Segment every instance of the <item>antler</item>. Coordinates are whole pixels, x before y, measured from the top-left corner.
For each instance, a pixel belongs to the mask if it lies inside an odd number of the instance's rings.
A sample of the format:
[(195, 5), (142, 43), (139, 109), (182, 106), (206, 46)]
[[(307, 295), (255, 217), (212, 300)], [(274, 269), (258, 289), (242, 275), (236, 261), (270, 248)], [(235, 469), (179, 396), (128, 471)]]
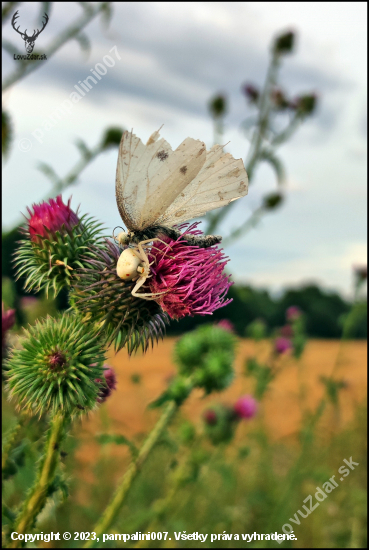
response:
[(36, 39), (42, 31), (43, 31), (47, 24), (49, 19), (47, 14), (45, 12), (44, 16), (45, 18), (45, 22), (44, 22), (42, 27), (41, 30), (38, 30), (37, 28), (37, 35), (35, 30), (32, 36), (32, 37), (35, 41)]
[(15, 31), (21, 35), (24, 40), (25, 35), (26, 36), (24, 32), (19, 31), (20, 25), (19, 25), (17, 29), (15, 26), (16, 20), (19, 16), (18, 13), (18, 9), (14, 14), (11, 21), (12, 26)]

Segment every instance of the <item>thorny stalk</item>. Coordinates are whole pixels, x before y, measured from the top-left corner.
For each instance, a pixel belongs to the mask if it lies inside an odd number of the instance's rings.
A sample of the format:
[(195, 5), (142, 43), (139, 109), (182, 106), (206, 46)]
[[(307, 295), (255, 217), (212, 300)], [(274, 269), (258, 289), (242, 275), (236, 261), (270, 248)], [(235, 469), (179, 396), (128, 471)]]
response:
[(84, 546), (84, 548), (94, 547), (97, 540), (103, 533), (107, 533), (109, 529), (112, 525), (128, 494), (134, 480), (156, 444), (169, 424), (173, 416), (177, 410), (178, 406), (173, 400), (166, 405), (163, 413), (144, 443), (139, 452), (137, 457), (131, 463), (118, 485), (118, 487), (110, 503), (105, 510), (96, 526), (92, 530), (96, 535), (96, 539), (88, 541)]
[[(66, 420), (63, 415), (56, 415), (51, 421), (43, 455), (40, 462), (36, 480), (16, 520), (13, 530), (20, 534), (29, 533), (46, 502), (48, 496), (48, 492), (54, 479), (56, 470), (59, 462), (60, 449), (60, 445), (65, 435), (65, 428)], [(18, 538), (10, 544), (9, 548), (17, 548), (22, 545), (22, 541)]]

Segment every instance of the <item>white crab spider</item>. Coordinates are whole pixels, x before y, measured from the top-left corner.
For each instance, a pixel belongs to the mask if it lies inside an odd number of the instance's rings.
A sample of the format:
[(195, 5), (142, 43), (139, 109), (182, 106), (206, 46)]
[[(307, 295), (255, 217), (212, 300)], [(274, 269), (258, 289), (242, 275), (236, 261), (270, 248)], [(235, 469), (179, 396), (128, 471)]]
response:
[[(142, 245), (161, 239), (157, 238), (140, 242), (133, 248), (128, 248), (123, 251), (120, 256), (117, 263), (117, 275), (122, 279), (128, 281), (138, 281), (130, 293), (134, 296), (148, 300), (153, 300), (157, 296), (164, 293), (138, 293), (139, 288), (144, 284), (147, 278), (151, 277), (150, 272), (150, 263)], [(122, 242), (122, 232), (117, 237), (118, 242)]]

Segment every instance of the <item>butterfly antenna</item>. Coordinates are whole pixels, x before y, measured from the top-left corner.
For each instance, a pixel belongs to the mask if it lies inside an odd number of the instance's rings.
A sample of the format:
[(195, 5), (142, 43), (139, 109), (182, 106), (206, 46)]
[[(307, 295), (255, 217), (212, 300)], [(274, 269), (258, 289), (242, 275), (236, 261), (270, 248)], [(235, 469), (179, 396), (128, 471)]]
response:
[(113, 230), (113, 240), (116, 240), (116, 238), (114, 234), (115, 230), (115, 229), (119, 228), (123, 230), (124, 232), (124, 228), (120, 226), (116, 226)]

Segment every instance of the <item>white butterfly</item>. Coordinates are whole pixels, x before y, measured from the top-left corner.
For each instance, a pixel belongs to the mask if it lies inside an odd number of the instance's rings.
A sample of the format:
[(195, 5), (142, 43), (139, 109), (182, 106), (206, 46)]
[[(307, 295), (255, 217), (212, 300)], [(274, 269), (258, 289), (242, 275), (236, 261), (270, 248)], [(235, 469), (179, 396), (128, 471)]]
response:
[[(160, 137), (160, 129), (151, 135), (146, 145), (132, 132), (124, 131), (119, 150), (116, 177), (116, 197), (118, 209), (123, 222), (129, 231), (118, 234), (118, 240), (123, 244), (149, 242), (163, 235), (176, 240), (182, 233), (173, 226), (203, 215), (207, 212), (222, 207), (248, 193), (248, 180), (242, 159), (235, 159), (228, 153), (224, 153), (221, 145), (215, 145), (207, 152), (204, 142), (187, 137), (174, 152), (168, 142)], [(183, 235), (189, 244), (205, 247), (221, 242), (221, 237), (215, 236), (198, 237), (191, 235)], [(134, 263), (131, 268), (135, 273), (121, 277), (132, 281), (137, 274), (137, 267)], [(139, 252), (142, 258), (142, 246)], [(147, 268), (144, 260), (145, 273)]]

